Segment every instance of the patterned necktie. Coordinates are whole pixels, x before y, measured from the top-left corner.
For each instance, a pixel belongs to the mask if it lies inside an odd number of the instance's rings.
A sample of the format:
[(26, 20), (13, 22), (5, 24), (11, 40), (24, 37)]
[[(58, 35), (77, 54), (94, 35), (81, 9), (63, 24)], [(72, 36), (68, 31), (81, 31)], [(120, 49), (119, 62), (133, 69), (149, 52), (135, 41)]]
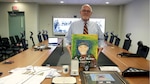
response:
[(83, 34), (88, 34), (87, 23), (85, 21), (84, 26)]

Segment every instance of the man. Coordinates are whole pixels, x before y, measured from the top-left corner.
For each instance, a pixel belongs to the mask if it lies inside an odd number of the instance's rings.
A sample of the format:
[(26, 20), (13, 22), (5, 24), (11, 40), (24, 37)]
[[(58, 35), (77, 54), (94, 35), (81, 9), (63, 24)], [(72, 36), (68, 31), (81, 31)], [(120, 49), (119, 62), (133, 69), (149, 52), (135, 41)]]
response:
[(67, 49), (68, 50), (71, 57), (72, 57), (71, 50), (71, 35), (74, 34), (83, 34), (84, 31), (83, 31), (85, 23), (86, 23), (86, 25), (88, 29), (88, 34), (96, 34), (98, 35), (98, 39), (99, 43), (98, 44), (99, 48), (98, 49), (98, 56), (101, 51), (102, 51), (103, 47), (104, 46), (105, 46), (104, 40), (104, 36), (99, 26), (96, 22), (93, 22), (89, 20), (91, 15), (92, 15), (92, 7), (90, 5), (86, 4), (84, 4), (81, 8), (80, 12), (81, 18), (82, 19), (71, 24), (70, 28), (69, 28), (68, 32), (65, 37), (65, 38)]

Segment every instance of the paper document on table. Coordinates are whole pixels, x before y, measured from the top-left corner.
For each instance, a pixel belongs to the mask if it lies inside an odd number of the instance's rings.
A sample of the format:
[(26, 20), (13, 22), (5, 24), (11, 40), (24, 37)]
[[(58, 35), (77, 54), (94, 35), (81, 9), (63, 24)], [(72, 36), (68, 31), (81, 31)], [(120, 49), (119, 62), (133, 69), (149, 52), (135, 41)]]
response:
[(100, 70), (103, 71), (114, 71), (121, 72), (120, 69), (116, 66), (99, 66)]
[(29, 67), (21, 68), (17, 68), (10, 71), (11, 72), (13, 73), (9, 75), (4, 77), (0, 78), (0, 84), (41, 84), (41, 82), (45, 79), (48, 74), (54, 72), (54, 69), (48, 67), (34, 66), (35, 67), (31, 66)]

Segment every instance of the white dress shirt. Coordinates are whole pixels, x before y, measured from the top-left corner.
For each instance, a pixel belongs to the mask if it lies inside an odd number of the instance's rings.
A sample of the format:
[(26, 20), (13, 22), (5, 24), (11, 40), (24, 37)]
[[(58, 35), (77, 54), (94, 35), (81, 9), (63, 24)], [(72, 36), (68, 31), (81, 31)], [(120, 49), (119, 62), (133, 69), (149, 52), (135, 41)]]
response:
[[(72, 39), (71, 38), (72, 34), (83, 34), (84, 22), (83, 20), (79, 20), (74, 22), (73, 22), (70, 27), (66, 35), (65, 34), (65, 39), (66, 45), (71, 45), (71, 41)], [(100, 26), (95, 22), (88, 20), (90, 21), (87, 21), (88, 34), (97, 34), (98, 36), (98, 41), (99, 45), (98, 43), (99, 47), (102, 47), (106, 45), (104, 42), (104, 35), (100, 28)]]

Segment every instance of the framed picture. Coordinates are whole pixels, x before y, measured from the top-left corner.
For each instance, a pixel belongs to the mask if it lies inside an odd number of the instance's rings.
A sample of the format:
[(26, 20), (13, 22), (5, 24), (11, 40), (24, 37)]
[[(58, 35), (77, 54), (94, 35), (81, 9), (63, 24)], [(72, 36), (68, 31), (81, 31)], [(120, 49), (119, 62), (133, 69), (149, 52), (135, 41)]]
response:
[(81, 64), (85, 64), (86, 62), (86, 65), (89, 61), (90, 66), (92, 66), (96, 65), (96, 61), (98, 58), (98, 36), (95, 34), (73, 34), (72, 37), (72, 45), (71, 49), (72, 53), (72, 59), (78, 59), (80, 64), (83, 63)]
[(124, 79), (118, 72), (114, 71), (82, 71), (81, 70), (80, 75), (81, 80), (84, 80), (80, 82), (82, 82), (82, 84), (129, 84), (129, 82)]

